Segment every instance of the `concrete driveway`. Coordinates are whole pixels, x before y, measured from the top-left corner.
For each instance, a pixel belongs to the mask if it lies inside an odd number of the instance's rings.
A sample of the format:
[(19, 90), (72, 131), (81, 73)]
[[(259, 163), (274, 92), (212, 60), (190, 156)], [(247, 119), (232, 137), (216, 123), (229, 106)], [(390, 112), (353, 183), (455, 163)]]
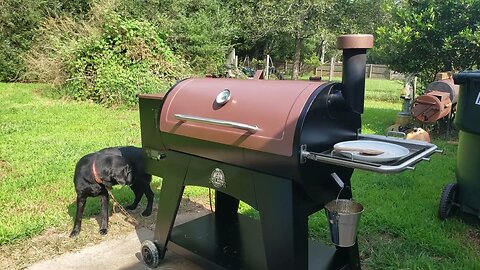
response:
[[(149, 268), (143, 263), (140, 252), (141, 243), (145, 240), (153, 240), (153, 232), (151, 228), (142, 227), (120, 239), (108, 240), (96, 245), (87, 247), (77, 252), (67, 253), (51, 260), (42, 261), (28, 267), (29, 270), (82, 270), (86, 269), (93, 270), (108, 270), (113, 269), (144, 270)], [(166, 256), (159, 267), (155, 269), (168, 270), (202, 270), (204, 269), (191, 262), (171, 252), (167, 251)], [(193, 213), (178, 213), (175, 224), (177, 225), (201, 216), (207, 213), (206, 209), (205, 211)]]

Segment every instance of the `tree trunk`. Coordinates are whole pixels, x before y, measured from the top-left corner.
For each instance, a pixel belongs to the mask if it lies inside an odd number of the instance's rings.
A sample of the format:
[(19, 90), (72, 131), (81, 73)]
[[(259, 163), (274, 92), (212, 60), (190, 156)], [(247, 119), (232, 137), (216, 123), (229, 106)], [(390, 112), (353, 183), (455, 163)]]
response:
[(295, 40), (295, 48), (294, 59), (292, 77), (293, 80), (298, 80), (299, 76), (300, 67), (301, 53), (303, 41), (303, 39), (297, 33)]
[(325, 62), (325, 58), (326, 48), (326, 41), (324, 40), (322, 40), (321, 47), (321, 54), (320, 58), (322, 66)]
[(445, 71), (452, 71), (453, 69), (453, 67), (452, 62), (448, 61), (447, 60), (444, 66), (445, 68), (444, 72)]

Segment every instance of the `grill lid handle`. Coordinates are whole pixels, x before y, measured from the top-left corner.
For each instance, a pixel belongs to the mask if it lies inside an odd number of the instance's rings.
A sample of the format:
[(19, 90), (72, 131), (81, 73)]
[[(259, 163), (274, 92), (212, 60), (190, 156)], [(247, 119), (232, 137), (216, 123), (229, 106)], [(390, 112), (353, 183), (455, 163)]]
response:
[(208, 118), (196, 116), (180, 114), (176, 114), (174, 115), (176, 119), (184, 122), (188, 121), (208, 124), (213, 125), (226, 127), (235, 128), (247, 131), (250, 133), (255, 133), (259, 130), (258, 126), (224, 120)]

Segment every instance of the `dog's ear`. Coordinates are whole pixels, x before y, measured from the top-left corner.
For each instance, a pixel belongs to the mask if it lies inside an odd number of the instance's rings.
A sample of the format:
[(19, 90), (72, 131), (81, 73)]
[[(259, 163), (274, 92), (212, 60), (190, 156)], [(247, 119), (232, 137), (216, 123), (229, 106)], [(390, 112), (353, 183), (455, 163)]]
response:
[(115, 169), (111, 167), (106, 167), (108, 168), (104, 168), (102, 172), (102, 177), (103, 183), (106, 187), (110, 188), (114, 185), (117, 184), (115, 180)]
[(110, 181), (112, 185), (116, 184), (127, 185), (131, 185), (133, 180), (133, 175), (131, 171), (131, 167), (127, 164), (122, 165), (124, 166), (114, 166), (111, 168), (111, 172), (109, 173)]
[(115, 175), (115, 168), (111, 167), (105, 169), (105, 173), (107, 181), (112, 182), (114, 181)]
[(131, 166), (128, 165), (124, 167), (124, 172), (126, 185), (130, 185), (133, 184), (133, 178), (134, 174), (133, 174)]
[(103, 180), (106, 185), (110, 186), (110, 187), (116, 184), (117, 184), (116, 179), (119, 172), (119, 167), (115, 166), (113, 160), (110, 160), (109, 165), (104, 167), (104, 174), (105, 176)]

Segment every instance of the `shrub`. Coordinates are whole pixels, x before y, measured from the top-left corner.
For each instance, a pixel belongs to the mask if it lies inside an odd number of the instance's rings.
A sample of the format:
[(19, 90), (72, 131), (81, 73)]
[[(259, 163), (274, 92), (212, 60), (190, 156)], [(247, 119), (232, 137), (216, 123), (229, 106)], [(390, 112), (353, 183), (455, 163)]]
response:
[(164, 42), (164, 37), (149, 23), (132, 19), (122, 20), (115, 12), (108, 15), (102, 28), (102, 33), (98, 36), (93, 36), (82, 39), (76, 51), (73, 61), (67, 63), (67, 69), (72, 78), (66, 85), (68, 92), (76, 98), (85, 99), (90, 99), (103, 104), (110, 105), (122, 103), (131, 105), (136, 103), (136, 93), (151, 93), (164, 91), (178, 79), (184, 76), (188, 70), (184, 61), (175, 55)]
[(42, 17), (40, 6), (36, 1), (20, 1), (7, 0), (3, 1), (0, 1), (0, 7), (2, 11), (0, 15), (0, 81), (12, 81), (17, 79), (23, 72), (25, 68), (19, 56), (28, 49), (35, 33), (35, 29)]
[(26, 58), (30, 68), (28, 75), (42, 81), (57, 83), (61, 92), (76, 99), (85, 100), (91, 100), (109, 106), (119, 104), (133, 105), (137, 102), (136, 93), (153, 93), (167, 90), (177, 79), (187, 76), (190, 72), (188, 66), (183, 59), (174, 54), (165, 42), (165, 35), (149, 22), (133, 19), (125, 19), (107, 7), (103, 8), (93, 8), (88, 21), (76, 22), (67, 17), (49, 20), (42, 26), (42, 34)]
[(176, 1), (163, 1), (161, 7), (158, 11), (159, 14), (155, 21), (168, 35), (167, 40), (174, 50), (183, 56), (197, 73), (216, 73), (218, 69), (224, 64), (226, 54), (231, 48), (231, 43), (238, 30), (232, 20), (233, 15), (224, 1), (218, 0), (178, 0)]
[(38, 28), (45, 19), (50, 16), (59, 16), (62, 14), (67, 14), (74, 17), (80, 17), (87, 13), (89, 8), (88, 0), (78, 0), (74, 1), (66, 0), (51, 0), (47, 1), (29, 0), (2, 0), (0, 3), (0, 67), (0, 81), (14, 81), (20, 79), (28, 80), (28, 77), (23, 76), (26, 69), (26, 65), (22, 59), (22, 55), (29, 50), (33, 39), (38, 33)]

